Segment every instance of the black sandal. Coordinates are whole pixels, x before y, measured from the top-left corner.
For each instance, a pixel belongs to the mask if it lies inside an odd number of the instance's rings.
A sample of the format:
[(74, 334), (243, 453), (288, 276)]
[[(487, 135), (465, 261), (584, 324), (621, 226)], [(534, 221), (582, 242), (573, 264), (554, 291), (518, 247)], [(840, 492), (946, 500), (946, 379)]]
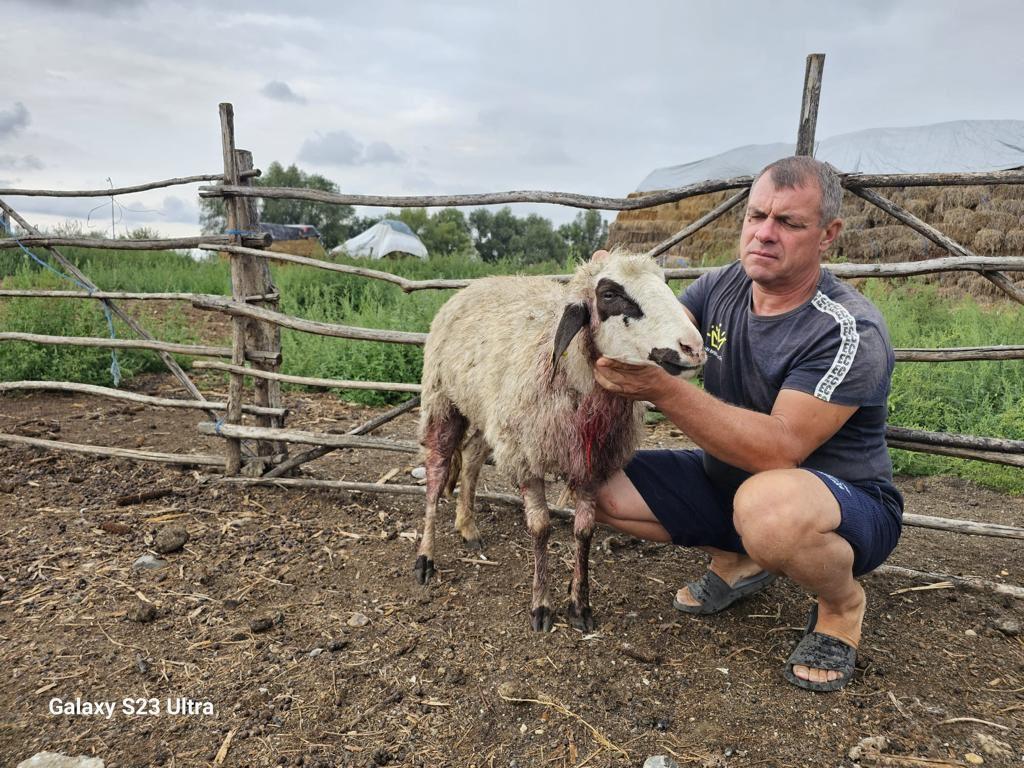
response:
[(673, 607), (680, 611), (693, 614), (712, 614), (720, 612), (744, 597), (763, 590), (775, 580), (776, 575), (765, 571), (740, 580), (732, 586), (708, 569), (700, 579), (686, 585), (692, 597), (701, 603), (697, 605), (690, 605), (680, 602), (677, 598), (673, 598)]
[[(787, 660), (783, 672), (786, 679), (792, 684), (804, 689), (817, 692), (830, 692), (838, 690), (846, 686), (854, 676), (857, 651), (856, 648), (832, 636), (813, 631), (817, 621), (818, 607), (816, 603), (810, 612), (804, 635)], [(840, 676), (834, 680), (825, 682), (815, 682), (797, 677), (792, 671), (795, 664), (817, 669), (840, 672)]]

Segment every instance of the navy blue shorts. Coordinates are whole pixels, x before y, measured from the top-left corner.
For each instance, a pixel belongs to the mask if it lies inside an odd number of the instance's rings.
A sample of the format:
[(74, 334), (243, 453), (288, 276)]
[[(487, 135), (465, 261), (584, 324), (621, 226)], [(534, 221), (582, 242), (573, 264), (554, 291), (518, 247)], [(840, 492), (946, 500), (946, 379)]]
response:
[[(637, 453), (625, 469), (626, 474), (672, 539), (673, 543), (684, 546), (710, 546), (727, 551), (745, 553), (732, 519), (734, 489), (719, 487), (704, 472), (702, 451), (697, 450), (645, 450)], [(859, 487), (817, 470), (808, 470), (821, 478), (837, 500), (841, 511), (841, 522), (835, 532), (850, 544), (854, 553), (853, 573), (856, 577), (870, 572), (885, 560), (897, 544), (901, 529), (902, 509), (900, 503), (873, 487)]]

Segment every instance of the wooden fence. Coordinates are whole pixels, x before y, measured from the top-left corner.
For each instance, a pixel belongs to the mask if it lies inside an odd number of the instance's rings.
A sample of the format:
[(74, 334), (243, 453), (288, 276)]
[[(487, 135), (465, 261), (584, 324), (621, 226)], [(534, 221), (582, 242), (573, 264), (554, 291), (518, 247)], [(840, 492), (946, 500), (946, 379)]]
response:
[[(369, 437), (367, 433), (418, 405), (418, 396), (344, 435), (288, 429), (280, 384), (286, 382), (316, 387), (419, 393), (418, 384), (313, 378), (281, 374), (280, 327), (340, 338), (423, 345), (427, 334), (355, 327), (307, 320), (278, 312), (279, 295), (271, 279), (268, 261), (297, 264), (392, 283), (406, 292), (463, 288), (470, 280), (410, 280), (385, 272), (267, 250), (271, 237), (259, 233), (256, 199), (296, 199), (331, 204), (388, 207), (472, 206), (515, 202), (554, 203), (572, 207), (618, 210), (645, 208), (722, 190), (738, 189), (735, 194), (647, 253), (654, 258), (742, 203), (749, 192), (752, 177), (713, 180), (624, 199), (542, 191), (521, 191), (467, 195), (382, 197), (252, 185), (255, 176), (251, 153), (236, 148), (232, 105), (220, 104), (223, 173), (178, 178), (121, 188), (77, 191), (0, 189), (0, 210), (29, 234), (0, 239), (0, 248), (41, 247), (86, 290), (0, 290), (0, 297), (35, 297), (97, 300), (120, 318), (138, 335), (137, 339), (87, 338), (0, 332), (0, 341), (156, 350), (191, 399), (156, 398), (105, 387), (53, 381), (0, 382), (0, 391), (56, 389), (164, 407), (205, 410), (213, 420), (199, 423), (199, 433), (223, 437), (226, 455), (166, 454), (0, 434), (0, 443), (192, 466), (223, 468), (225, 482), (275, 485), (279, 487), (333, 487), (372, 493), (423, 494), (422, 487), (286, 478), (284, 474), (335, 449), (365, 449), (417, 453), (417, 444)], [(225, 199), (228, 234), (176, 239), (133, 240), (54, 237), (40, 233), (2, 198), (13, 195), (103, 197), (196, 182), (222, 182), (200, 188), (200, 197)], [(1023, 305), (1024, 293), (1004, 273), (1024, 271), (1024, 257), (981, 257), (874, 191), (886, 187), (998, 184), (1024, 184), (1024, 170), (998, 172), (875, 175), (847, 173), (841, 177), (843, 188), (875, 205), (946, 250), (950, 257), (903, 263), (829, 265), (839, 277), (898, 277), (959, 270), (978, 273)], [(58, 251), (60, 246), (131, 250), (192, 248), (228, 254), (231, 268), (231, 298), (216, 295), (103, 291)], [(232, 347), (174, 344), (154, 339), (117, 304), (118, 300), (176, 300), (227, 316), (232, 324)], [(888, 427), (887, 438), (890, 447), (1024, 467), (1024, 441)], [(897, 349), (896, 360), (902, 363), (1024, 359), (1024, 345), (936, 349)], [(811, 155), (824, 56), (813, 53), (808, 59), (797, 146), (799, 153)], [(1024, 528), (906, 514), (906, 525), (971, 534), (1023, 539)], [(194, 369), (223, 371), (230, 379), (227, 401), (208, 401), (170, 354), (221, 359), (193, 362)], [(957, 583), (1024, 597), (1024, 588), (882, 566), (893, 574), (950, 579)], [(696, 278), (709, 268), (666, 269), (667, 279)], [(480, 499), (519, 504), (518, 496), (478, 494)], [(254, 381), (254, 403), (243, 404), (245, 377)], [(315, 446), (289, 457), (288, 444)], [(553, 280), (568, 280), (568, 275), (552, 275)]]

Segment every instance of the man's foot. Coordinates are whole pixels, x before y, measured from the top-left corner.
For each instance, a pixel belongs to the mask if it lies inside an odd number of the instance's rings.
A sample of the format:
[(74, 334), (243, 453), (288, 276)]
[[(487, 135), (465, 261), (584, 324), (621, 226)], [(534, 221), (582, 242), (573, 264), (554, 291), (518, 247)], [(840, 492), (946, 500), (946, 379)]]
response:
[[(866, 608), (866, 596), (859, 583), (855, 582), (856, 591), (846, 605), (836, 606), (821, 600), (813, 611), (805, 639), (812, 635), (821, 635), (834, 639), (853, 650), (849, 657), (849, 665), (836, 662), (841, 668), (825, 668), (796, 663), (787, 662), (787, 668), (795, 678), (816, 685), (812, 690), (834, 690), (844, 685), (852, 675), (852, 663), (861, 638), (862, 623)], [(837, 652), (843, 650), (834, 644), (828, 644), (837, 648)], [(829, 686), (825, 688), (816, 687), (822, 685)], [(790, 656), (791, 661), (797, 660)]]
[(702, 578), (685, 586), (677, 591), (673, 604), (676, 609), (684, 612), (705, 614), (716, 613), (728, 607), (741, 598), (764, 589), (774, 580), (775, 576), (762, 570), (753, 560), (743, 555), (733, 555), (728, 556), (716, 556), (712, 558), (709, 568)]

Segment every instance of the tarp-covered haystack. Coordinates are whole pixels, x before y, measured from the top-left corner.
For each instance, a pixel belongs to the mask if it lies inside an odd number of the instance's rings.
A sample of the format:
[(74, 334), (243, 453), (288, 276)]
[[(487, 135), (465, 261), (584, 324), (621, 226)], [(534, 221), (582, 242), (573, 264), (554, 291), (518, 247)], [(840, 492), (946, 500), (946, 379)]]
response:
[[(814, 155), (844, 172), (877, 173), (926, 173), (1004, 170), (1024, 167), (1024, 121), (960, 121), (913, 128), (864, 130), (819, 141)], [(882, 188), (877, 191), (980, 255), (1024, 255), (1024, 185), (997, 185), (991, 186)], [(846, 226), (830, 257), (836, 260), (866, 262), (919, 260), (948, 254), (887, 214), (849, 193), (844, 194), (842, 213)], [(621, 212), (610, 228), (609, 243), (641, 252), (666, 239), (731, 195), (735, 190), (700, 196), (644, 210)], [(770, 162), (794, 152), (793, 144), (771, 144), (737, 148), (713, 157), (651, 172), (632, 197), (650, 191), (678, 187), (705, 180), (753, 175)], [(716, 263), (736, 252), (743, 210), (742, 204), (667, 253), (666, 265)], [(994, 294), (997, 290), (986, 281), (970, 274), (944, 275), (943, 282), (956, 281), (981, 294)]]
[(428, 258), (427, 248), (407, 224), (398, 220), (384, 219), (360, 234), (350, 239), (330, 252), (334, 254), (346, 254), (353, 257), (362, 258), (379, 259), (391, 254), (399, 255), (406, 254), (424, 259)]
[(269, 250), (295, 255), (321, 259), (326, 256), (326, 252), (322, 244), (320, 232), (314, 226), (306, 224), (294, 224), (260, 223), (260, 231), (271, 234), (273, 241)]

